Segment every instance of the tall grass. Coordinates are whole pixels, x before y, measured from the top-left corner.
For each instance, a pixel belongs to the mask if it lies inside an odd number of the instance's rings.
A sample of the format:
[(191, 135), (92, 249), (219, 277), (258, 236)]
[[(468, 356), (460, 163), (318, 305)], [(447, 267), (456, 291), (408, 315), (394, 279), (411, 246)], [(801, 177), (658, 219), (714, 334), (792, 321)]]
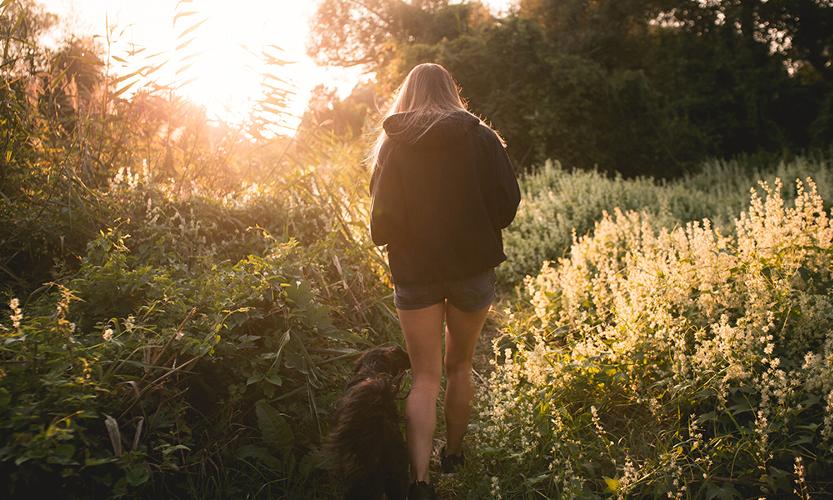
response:
[[(181, 64), (201, 20), (180, 1), (174, 23), (180, 33), (181, 57), (170, 60), (135, 49), (126, 60), (108, 56), (119, 32), (108, 29), (105, 45), (73, 37), (51, 50), (39, 42), (52, 21), (30, 1), (14, 0), (0, 4), (0, 155), (0, 292), (4, 304), (0, 319), (0, 469), (3, 498), (145, 498), (263, 498), (338, 495), (338, 486), (315, 467), (314, 451), (327, 428), (330, 409), (358, 353), (367, 346), (398, 340), (384, 260), (367, 235), (367, 193), (359, 145), (342, 143), (308, 126), (302, 142), (276, 135), (288, 90), (278, 85), (277, 68), (284, 63), (269, 49), (268, 91), (244, 128), (209, 124), (204, 112), (175, 94), (182, 82), (146, 83), (163, 66)], [(118, 64), (136, 68), (119, 74)]]
[[(313, 455), (328, 424), (328, 414), (356, 355), (367, 346), (398, 340), (383, 263), (366, 234), (366, 197), (363, 183), (354, 181), (360, 161), (332, 168), (323, 157), (317, 167), (282, 176), (279, 183), (216, 197), (191, 191), (187, 196), (143, 178), (118, 174), (107, 187), (90, 191), (96, 219), (87, 221), (78, 209), (69, 224), (101, 228), (78, 255), (54, 254), (48, 245), (38, 251), (57, 262), (46, 285), (14, 294), (0, 327), (3, 342), (0, 351), (0, 433), (5, 444), (0, 455), (7, 497), (18, 498), (59, 494), (95, 498), (119, 496), (225, 498), (245, 495), (260, 498), (337, 495), (337, 484), (323, 480)], [(61, 225), (66, 236), (80, 237)]]

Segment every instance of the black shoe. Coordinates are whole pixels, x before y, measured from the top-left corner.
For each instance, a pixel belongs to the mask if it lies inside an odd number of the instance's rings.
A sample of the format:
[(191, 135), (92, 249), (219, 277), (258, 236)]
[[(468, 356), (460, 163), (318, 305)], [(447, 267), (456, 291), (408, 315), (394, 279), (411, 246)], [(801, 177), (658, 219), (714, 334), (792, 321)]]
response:
[(408, 500), (436, 500), (436, 494), (434, 486), (424, 481), (418, 481), (410, 484), (407, 497)]
[(464, 465), (465, 461), (464, 455), (462, 451), (458, 454), (446, 455), (446, 449), (444, 446), (441, 451), (441, 468), (442, 472), (447, 473), (453, 473), (457, 471), (460, 467)]

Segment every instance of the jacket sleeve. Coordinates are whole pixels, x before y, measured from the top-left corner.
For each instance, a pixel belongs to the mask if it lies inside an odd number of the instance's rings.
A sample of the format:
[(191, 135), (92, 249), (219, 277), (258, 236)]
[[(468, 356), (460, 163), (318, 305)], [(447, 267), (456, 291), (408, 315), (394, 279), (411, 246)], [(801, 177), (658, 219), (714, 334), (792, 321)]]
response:
[(486, 171), (491, 178), (485, 185), (488, 192), (485, 197), (489, 206), (488, 210), (496, 229), (502, 229), (508, 227), (515, 217), (521, 198), (520, 190), (511, 161), (501, 141), (493, 131), (486, 129), (487, 141), (485, 158), (488, 164)]
[(401, 194), (399, 188), (400, 183), (396, 170), (384, 162), (379, 162), (375, 167), (370, 181), (371, 201), (370, 232), (373, 242), (378, 246), (387, 244), (396, 240), (396, 232), (404, 228), (403, 222), (404, 217)]

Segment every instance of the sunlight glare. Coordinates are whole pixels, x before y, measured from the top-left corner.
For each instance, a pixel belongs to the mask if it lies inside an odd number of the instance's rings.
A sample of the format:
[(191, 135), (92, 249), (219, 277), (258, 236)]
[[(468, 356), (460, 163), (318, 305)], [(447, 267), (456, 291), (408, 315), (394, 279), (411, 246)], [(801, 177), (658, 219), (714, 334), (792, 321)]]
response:
[[(158, 53), (170, 62), (149, 79), (165, 85), (182, 85), (177, 92), (205, 108), (210, 119), (240, 124), (249, 117), (254, 104), (262, 94), (262, 79), (264, 71), (271, 71), (289, 82), (294, 93), (288, 104), (289, 116), (281, 130), (291, 134), (298, 124), (314, 87), (320, 83), (335, 89), (340, 97), (345, 97), (362, 76), (362, 68), (330, 68), (318, 66), (306, 54), (305, 47), (311, 18), (317, 5), (317, 1), (279, 0), (248, 0), (244, 2), (230, 2), (222, 0), (176, 1), (170, 0), (39, 0), (47, 9), (58, 14), (64, 21), (66, 33), (95, 34), (104, 45), (108, 24), (113, 34), (110, 41), (112, 70), (114, 74), (129, 74), (149, 62), (130, 56), (131, 50), (144, 47), (144, 55)], [(280, 68), (267, 68), (262, 53), (271, 46), (281, 48), (280, 57), (293, 63)], [(496, 13), (505, 12), (516, 0), (483, 0)], [(198, 23), (202, 23), (183, 39), (176, 36)], [(123, 95), (128, 97), (145, 82), (140, 82)], [(190, 12), (194, 14), (179, 17), (174, 24), (175, 13)], [(191, 39), (187, 46), (177, 49), (183, 41)]]
[[(132, 48), (145, 47), (143, 54), (163, 53), (170, 62), (151, 79), (165, 85), (186, 83), (178, 90), (182, 95), (205, 107), (210, 118), (233, 123), (242, 122), (248, 117), (254, 103), (262, 94), (263, 72), (269, 71), (288, 81), (294, 93), (289, 103), (289, 113), (285, 130), (291, 132), (297, 126), (313, 87), (322, 83), (335, 88), (340, 96), (347, 95), (362, 74), (360, 69), (326, 68), (317, 65), (304, 53), (310, 20), (317, 2), (286, 0), (249, 0), (240, 4), (219, 0), (204, 0), (189, 3), (176, 10), (177, 2), (161, 0), (138, 2), (127, 0), (41, 0), (47, 9), (57, 13), (71, 24), (66, 29), (98, 35), (103, 42), (107, 24), (114, 28), (110, 55), (129, 61), (122, 65), (112, 60), (114, 74), (127, 74), (140, 66), (135, 57), (128, 56)], [(261, 53), (271, 46), (279, 47), (282, 52), (271, 51), (293, 63), (280, 68), (267, 68)], [(183, 38), (178, 39), (177, 35), (200, 22), (200, 26)], [(194, 11), (192, 15), (182, 16), (173, 23), (176, 12)], [(187, 39), (193, 39), (188, 45), (177, 50), (177, 46)]]

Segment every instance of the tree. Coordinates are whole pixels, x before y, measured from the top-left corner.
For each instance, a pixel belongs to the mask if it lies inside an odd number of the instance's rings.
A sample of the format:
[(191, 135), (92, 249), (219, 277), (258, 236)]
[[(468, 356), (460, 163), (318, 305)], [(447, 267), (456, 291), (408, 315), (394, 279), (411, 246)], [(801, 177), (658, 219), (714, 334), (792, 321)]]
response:
[(763, 24), (762, 29), (768, 36), (768, 40), (772, 43), (790, 59), (800, 63), (805, 62), (814, 68), (829, 84), (833, 84), (833, 2), (822, 0), (772, 0), (763, 4), (761, 8)]
[(324, 130), (331, 133), (337, 137), (349, 140), (359, 138), (362, 134), (364, 125), (368, 117), (376, 111), (376, 91), (373, 84), (359, 84), (353, 90), (350, 95), (343, 99), (338, 97), (335, 90), (321, 85), (317, 86), (313, 91), (307, 108), (302, 119), (301, 128), (298, 132), (299, 136), (309, 136), (308, 132)]
[(33, 0), (20, 0), (11, 2), (2, 2), (0, 9), (0, 76), (6, 79), (10, 76), (27, 74), (43, 68), (47, 61), (48, 53), (39, 42), (40, 38), (57, 23), (57, 17), (47, 12)]
[(501, 20), (479, 14), (480, 3), (449, 4), (443, 0), (405, 2), (401, 0), (325, 0), (319, 10), (312, 49), (322, 62), (362, 64), (375, 73), (383, 91), (390, 91), (416, 63), (437, 62), (449, 68), (461, 85), (472, 110), (489, 118), (508, 141), (510, 154), (521, 169), (555, 157), (570, 166), (618, 171), (626, 175), (650, 174), (669, 177), (681, 174), (706, 156), (727, 156), (760, 151), (776, 153), (817, 145), (830, 135), (829, 103), (833, 29), (830, 2), (808, 0), (521, 0), (516, 10)]
[(436, 43), (443, 39), (452, 39), (491, 21), (491, 16), (485, 6), (478, 2), (450, 4), (448, 0), (420, 0), (409, 2), (402, 0), (323, 0), (319, 5), (313, 18), (308, 50), (309, 55), (321, 63), (342, 66), (366, 65), (371, 72), (380, 69), (393, 58), (398, 48), (406, 44)]

